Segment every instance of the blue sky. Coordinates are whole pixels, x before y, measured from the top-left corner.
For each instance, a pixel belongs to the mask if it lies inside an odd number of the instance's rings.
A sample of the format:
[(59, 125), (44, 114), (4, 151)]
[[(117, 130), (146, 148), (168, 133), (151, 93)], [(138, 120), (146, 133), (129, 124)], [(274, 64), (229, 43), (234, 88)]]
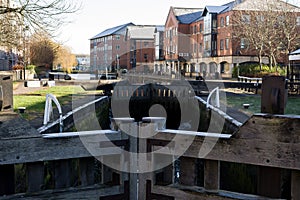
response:
[[(170, 6), (178, 7), (197, 8), (201, 8), (207, 5), (220, 5), (233, 1), (231, 0), (149, 0), (145, 1), (141, 0), (81, 0), (83, 5), (81, 10), (75, 15), (68, 17), (73, 22), (65, 26), (64, 26), (58, 39), (58, 40), (71, 48), (74, 53), (82, 53), (89, 54), (89, 39), (99, 33), (108, 28), (131, 22), (138, 24), (164, 25), (167, 17)], [(300, 7), (300, 0), (289, 0), (289, 2), (297, 3)]]

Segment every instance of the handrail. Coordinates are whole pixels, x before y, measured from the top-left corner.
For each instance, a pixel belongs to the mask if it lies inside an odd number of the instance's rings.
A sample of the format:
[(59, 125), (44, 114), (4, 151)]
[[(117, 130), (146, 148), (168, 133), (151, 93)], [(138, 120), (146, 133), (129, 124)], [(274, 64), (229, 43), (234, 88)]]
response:
[(214, 106), (218, 108), (220, 107), (219, 92), (219, 87), (217, 87), (211, 91), (207, 99), (206, 107), (209, 108), (211, 104), (210, 105), (210, 100), (214, 92), (215, 94), (216, 92), (215, 100), (215, 104)]
[(251, 80), (251, 81), (255, 80), (253, 81), (262, 81), (262, 78), (254, 78), (242, 76), (238, 76), (239, 79)]
[[(211, 105), (208, 105), (208, 107), (206, 107), (214, 111), (220, 115), (224, 117), (224, 119), (230, 121), (230, 122), (238, 127), (240, 127), (244, 124), (240, 122), (233, 118), (223, 111), (218, 108), (215, 107)], [(195, 97), (196, 99), (202, 103), (207, 105), (207, 102), (200, 97), (196, 96)]]
[[(83, 105), (76, 108), (71, 111), (70, 111), (61, 118), (62, 122), (69, 117), (75, 113), (76, 113), (85, 108), (92, 105), (105, 99), (109, 99), (108, 98), (107, 96), (102, 96), (104, 97), (101, 97), (88, 103)], [(41, 133), (54, 126), (59, 123), (60, 123), (60, 119), (58, 120), (57, 120), (47, 125), (43, 125), (43, 126), (38, 128), (37, 130), (40, 134)]]
[(50, 115), (53, 114), (52, 101), (55, 103), (58, 109), (59, 113), (59, 120), (60, 128), (60, 132), (62, 132), (63, 128), (62, 111), (61, 105), (60, 104), (55, 95), (51, 94), (47, 94), (46, 97), (45, 108), (44, 115), (44, 119), (43, 124), (46, 125), (50, 120)]

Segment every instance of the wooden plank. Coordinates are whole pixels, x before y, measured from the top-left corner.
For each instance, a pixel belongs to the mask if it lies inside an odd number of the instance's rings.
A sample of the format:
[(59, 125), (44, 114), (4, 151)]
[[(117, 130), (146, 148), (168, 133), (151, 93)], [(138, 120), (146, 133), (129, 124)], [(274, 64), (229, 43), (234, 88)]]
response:
[[(300, 170), (300, 131), (298, 127), (300, 127), (300, 116), (268, 115), (261, 114), (252, 116), (230, 139), (213, 138), (205, 137), (200, 137), (190, 138), (194, 141), (185, 152), (183, 156), (203, 158), (203, 155), (199, 153), (206, 148), (211, 148), (208, 154), (204, 156), (205, 159), (225, 161), (230, 162), (241, 163), (265, 166)], [(153, 138), (161, 140), (173, 140), (175, 134), (165, 132), (156, 134)], [(177, 153), (182, 151), (177, 149)]]
[(213, 191), (217, 191), (219, 190), (220, 178), (220, 165), (219, 161), (205, 160), (204, 163), (204, 187), (206, 190)]
[(296, 200), (300, 199), (300, 192), (299, 188), (300, 184), (300, 172), (295, 170), (293, 170), (291, 174), (291, 198), (292, 200)]
[(196, 179), (197, 175), (196, 174), (196, 158), (182, 157), (178, 160), (180, 160), (180, 172), (179, 181), (181, 185), (193, 186), (196, 185)]
[(1, 196), (0, 195), (0, 200), (14, 200), (18, 199), (23, 200), (46, 200), (53, 199), (51, 200), (62, 199), (91, 199), (95, 200), (99, 199), (100, 196), (105, 196), (109, 195), (118, 194), (120, 191), (120, 186), (116, 186), (110, 187), (99, 185), (92, 185), (94, 186), (86, 187), (82, 187), (63, 189), (46, 190), (32, 194), (23, 194), (25, 193), (20, 194)]
[(257, 193), (262, 196), (274, 198), (280, 198), (281, 196), (281, 169), (277, 168), (275, 168), (260, 166), (259, 169), (258, 186), (257, 190), (258, 189)]
[(13, 194), (15, 191), (15, 174), (14, 165), (0, 165), (0, 195), (6, 195)]
[(67, 188), (71, 186), (71, 177), (70, 160), (57, 160), (59, 161), (55, 161), (55, 187), (56, 189)]
[(173, 196), (175, 200), (187, 200), (185, 199), (192, 200), (197, 200), (201, 199), (210, 200), (226, 200), (231, 199), (233, 198), (228, 198), (211, 194), (206, 193), (203, 191), (202, 193), (200, 189), (199, 190), (195, 189), (194, 191), (192, 187), (183, 187), (186, 189), (180, 189), (172, 187), (154, 186), (153, 185), (152, 192), (159, 195)]
[(42, 187), (44, 183), (44, 163), (42, 162), (37, 162), (33, 163), (27, 163), (26, 166), (26, 170), (27, 188), (27, 192), (34, 192), (41, 191)]
[(30, 137), (14, 139), (0, 139), (0, 165), (9, 164), (25, 163), (32, 162), (54, 160), (67, 159), (72, 158), (91, 157), (91, 152), (88, 151), (86, 145), (94, 145), (89, 147), (93, 149), (93, 155), (101, 154), (105, 149), (99, 147), (100, 142), (104, 140), (108, 141), (109, 139), (113, 141), (120, 140), (120, 133), (116, 134), (112, 134), (106, 137), (106, 136), (101, 137), (98, 135), (91, 135), (84, 137), (71, 137), (51, 139), (44, 139), (41, 137)]
[(89, 158), (81, 158), (79, 161), (80, 172), (80, 176), (81, 186), (86, 186), (93, 185), (95, 181), (95, 175), (94, 177), (95, 169), (94, 171), (95, 165), (95, 158), (91, 157), (87, 157)]

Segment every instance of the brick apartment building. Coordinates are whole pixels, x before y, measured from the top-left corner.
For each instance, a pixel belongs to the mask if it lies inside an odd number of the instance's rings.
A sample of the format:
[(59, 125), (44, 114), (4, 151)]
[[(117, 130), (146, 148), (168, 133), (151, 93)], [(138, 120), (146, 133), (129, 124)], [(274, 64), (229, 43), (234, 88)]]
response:
[(130, 63), (128, 69), (133, 69), (140, 72), (153, 72), (154, 68), (155, 61), (161, 59), (162, 53), (161, 49), (163, 48), (162, 43), (160, 43), (160, 36), (162, 36), (163, 30), (163, 26), (143, 25), (137, 25), (133, 26), (128, 26), (127, 28), (126, 39), (128, 43), (130, 51), (128, 55), (129, 55)]
[[(179, 72), (186, 76), (195, 76), (202, 75), (209, 78), (213, 78), (220, 74), (224, 77), (231, 77), (233, 67), (245, 63), (260, 62), (254, 47), (247, 45), (247, 38), (243, 38), (237, 37), (234, 31), (237, 30), (234, 23), (237, 21), (237, 17), (241, 17), (241, 13), (247, 13), (243, 16), (247, 19), (250, 27), (250, 13), (262, 15), (261, 12), (266, 12), (263, 4), (267, 2), (262, 0), (237, 0), (221, 6), (207, 6), (203, 8), (196, 9), (186, 8), (177, 8), (171, 7), (165, 25), (165, 30), (164, 45), (167, 70), (161, 73)], [(295, 21), (298, 27), (298, 33), (300, 29), (300, 9), (294, 6), (281, 1), (272, 0), (273, 8), (283, 7), (288, 12), (298, 12), (298, 17), (297, 15)], [(266, 55), (262, 55), (261, 62), (267, 64), (269, 63), (269, 59)], [(287, 54), (281, 56), (278, 60), (286, 64)], [(298, 43), (293, 48), (297, 48)]]
[(100, 33), (90, 39), (90, 58), (91, 70), (106, 71), (111, 71), (117, 68), (128, 68), (130, 61), (126, 53), (127, 51), (127, 43), (125, 39), (126, 32), (129, 25), (135, 25), (132, 23), (128, 23), (111, 28), (107, 29)]
[[(148, 72), (153, 71), (155, 60), (162, 60), (162, 54), (161, 50), (163, 45), (159, 36), (163, 35), (164, 26), (146, 25), (136, 25), (132, 23), (128, 23), (126, 24), (120, 25), (106, 30), (91, 38), (90, 41), (90, 61), (92, 70), (105, 71), (114, 71), (117, 69), (131, 69), (139, 71)], [(159, 55), (155, 56), (156, 51)]]
[[(201, 75), (207, 78), (215, 78), (216, 76), (231, 77), (232, 73), (234, 67), (247, 63), (261, 63), (268, 64), (271, 58), (266, 54), (257, 55), (258, 48), (250, 45), (246, 36), (236, 34), (245, 28), (235, 23), (240, 20), (247, 26), (252, 26), (259, 17), (263, 23), (264, 17), (264, 13), (270, 12), (270, 9), (276, 13), (290, 12), (294, 15), (286, 15), (285, 18), (294, 18), (293, 22), (296, 28), (293, 34), (299, 41), (284, 45), (289, 46), (285, 51), (291, 52), (300, 47), (300, 41), (299, 36), (295, 36), (300, 30), (300, 8), (279, 0), (236, 0), (220, 6), (206, 6), (203, 8), (185, 8), (171, 7), (168, 14), (164, 27), (160, 26), (137, 26), (132, 23), (122, 25), (105, 30), (91, 39), (91, 66), (99, 70), (111, 70), (119, 68), (134, 69), (141, 71), (159, 74), (169, 74), (180, 73), (186, 76), (192, 77)], [(288, 53), (283, 54), (277, 55), (279, 62), (287, 65), (288, 59)], [(278, 32), (277, 35), (282, 35), (283, 29), (276, 30), (276, 22), (274, 30)], [(278, 21), (285, 17), (279, 15)], [(265, 49), (272, 47), (265, 46)]]

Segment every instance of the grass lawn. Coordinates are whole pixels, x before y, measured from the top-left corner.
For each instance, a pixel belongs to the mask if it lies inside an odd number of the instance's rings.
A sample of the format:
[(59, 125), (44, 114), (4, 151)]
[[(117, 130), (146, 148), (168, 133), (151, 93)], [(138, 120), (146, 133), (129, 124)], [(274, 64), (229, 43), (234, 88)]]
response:
[[(46, 94), (50, 93), (56, 96), (61, 105), (66, 104), (72, 101), (73, 95), (87, 94), (86, 93), (80, 86), (54, 86), (56, 87), (51, 87), (46, 89), (42, 89), (25, 95), (15, 95), (13, 96), (14, 106), (14, 110), (17, 110), (19, 106), (20, 107), (26, 107), (26, 111), (22, 116), (27, 119), (29, 120), (35, 117), (34, 115), (39, 113), (43, 113), (44, 111), (46, 96)], [(30, 116), (27, 114), (30, 113)]]
[[(241, 94), (243, 95), (227, 95), (226, 98), (227, 104), (228, 106), (236, 108), (248, 113), (252, 114), (261, 112), (261, 96), (259, 95), (247, 95)], [(293, 96), (295, 97), (290, 96), (289, 98), (288, 96), (288, 101), (286, 107), (285, 114), (298, 115), (300, 115), (300, 97)], [(250, 106), (248, 109), (244, 109), (243, 106), (244, 103), (250, 104)]]

